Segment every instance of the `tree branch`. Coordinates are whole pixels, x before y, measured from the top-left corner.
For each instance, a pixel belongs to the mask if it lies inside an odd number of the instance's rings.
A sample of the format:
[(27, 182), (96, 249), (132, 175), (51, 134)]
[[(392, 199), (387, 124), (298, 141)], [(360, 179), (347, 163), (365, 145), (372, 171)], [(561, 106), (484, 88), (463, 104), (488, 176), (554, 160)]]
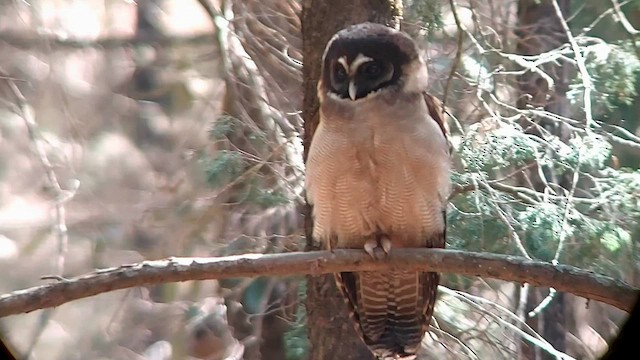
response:
[(618, 20), (622, 25), (628, 33), (634, 36), (640, 34), (640, 31), (639, 31), (633, 27), (633, 26), (629, 21), (624, 14), (621, 9), (621, 4), (616, 0), (611, 0), (613, 7), (613, 9), (616, 15)]
[(181, 35), (169, 36), (150, 36), (106, 37), (88, 40), (76, 39), (68, 39), (53, 35), (27, 34), (9, 31), (0, 32), (0, 44), (5, 43), (18, 48), (29, 49), (33, 48), (46, 49), (78, 49), (95, 48), (112, 49), (116, 48), (142, 45), (155, 44), (162, 46), (193, 45), (210, 45), (215, 35), (214, 33), (207, 33), (185, 36)]
[(566, 265), (557, 265), (513, 256), (438, 249), (395, 249), (386, 260), (373, 260), (365, 252), (358, 250), (344, 250), (284, 253), (280, 254), (257, 254), (212, 258), (172, 258), (98, 270), (92, 273), (54, 283), (17, 291), (0, 296), (0, 317), (56, 306), (75, 300), (110, 291), (132, 287), (182, 281), (265, 276), (281, 276), (310, 274), (315, 275), (345, 271), (381, 271), (401, 268), (405, 270), (443, 272), (485, 277), (549, 287), (609, 304), (628, 312), (633, 306), (640, 292), (622, 281)]

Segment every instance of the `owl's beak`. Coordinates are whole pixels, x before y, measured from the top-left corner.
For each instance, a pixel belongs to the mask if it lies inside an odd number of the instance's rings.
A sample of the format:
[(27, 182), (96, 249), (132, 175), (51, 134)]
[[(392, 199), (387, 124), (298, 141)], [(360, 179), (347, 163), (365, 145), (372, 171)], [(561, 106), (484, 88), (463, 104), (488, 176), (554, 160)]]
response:
[(349, 84), (348, 91), (349, 96), (353, 102), (354, 101), (356, 100), (357, 92), (357, 88), (355, 82), (355, 80), (351, 80)]

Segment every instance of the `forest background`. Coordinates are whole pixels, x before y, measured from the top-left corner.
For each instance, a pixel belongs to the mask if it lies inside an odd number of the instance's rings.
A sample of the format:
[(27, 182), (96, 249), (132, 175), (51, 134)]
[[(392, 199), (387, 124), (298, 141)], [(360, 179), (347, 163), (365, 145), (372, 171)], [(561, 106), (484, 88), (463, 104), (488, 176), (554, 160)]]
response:
[[(400, 17), (398, 1), (362, 1), (344, 5), (309, 0), (137, 1), (14, 0), (0, 3), (0, 273), (0, 294), (41, 284), (44, 275), (74, 276), (107, 267), (175, 256), (213, 256), (300, 251), (307, 248), (304, 224), (304, 127), (303, 56), (323, 49), (323, 31), (310, 49), (302, 43), (313, 36), (301, 31), (329, 21), (322, 16), (348, 17), (358, 5), (373, 13), (373, 3), (385, 8), (381, 16)], [(430, 69), (431, 91), (446, 103), (452, 135), (454, 188), (448, 213), (448, 248), (510, 255), (578, 267), (640, 286), (640, 171), (639, 71), (640, 1), (511, 0), (467, 1), (405, 0), (399, 25), (420, 43)], [(306, 359), (330, 345), (317, 341), (334, 330), (307, 316), (307, 308), (343, 312), (320, 300), (304, 276), (247, 278), (170, 283), (111, 292), (45, 310), (1, 318), (0, 330), (11, 346), (34, 359)], [(612, 306), (541, 287), (448, 273), (443, 279), (434, 325), (419, 359), (541, 359), (554, 358), (596, 359), (627, 314)]]

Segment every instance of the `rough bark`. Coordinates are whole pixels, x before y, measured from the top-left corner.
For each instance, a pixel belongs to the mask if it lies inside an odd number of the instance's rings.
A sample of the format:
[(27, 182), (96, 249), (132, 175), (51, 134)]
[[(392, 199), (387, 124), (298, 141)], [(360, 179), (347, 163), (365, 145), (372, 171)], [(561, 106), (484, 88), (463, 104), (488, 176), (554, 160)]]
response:
[[(321, 59), (326, 43), (337, 31), (349, 25), (367, 21), (381, 23), (392, 26), (399, 24), (402, 2), (397, 0), (356, 0), (352, 1), (336, 0), (304, 0), (302, 12), (303, 59), (303, 87), (304, 91), (303, 110), (303, 117), (305, 121), (305, 134), (304, 138), (305, 158), (314, 132), (318, 123), (318, 104), (316, 88), (320, 72)], [(308, 333), (311, 346), (309, 360), (335, 359), (338, 353), (340, 359), (348, 360), (353, 359), (365, 360), (374, 358), (358, 337), (353, 326), (348, 317), (347, 308), (335, 285), (332, 274), (318, 277), (308, 277), (307, 294)], [(320, 247), (311, 238), (312, 221), (309, 208), (307, 208), (305, 229), (308, 241), (307, 246), (308, 250), (316, 250)]]

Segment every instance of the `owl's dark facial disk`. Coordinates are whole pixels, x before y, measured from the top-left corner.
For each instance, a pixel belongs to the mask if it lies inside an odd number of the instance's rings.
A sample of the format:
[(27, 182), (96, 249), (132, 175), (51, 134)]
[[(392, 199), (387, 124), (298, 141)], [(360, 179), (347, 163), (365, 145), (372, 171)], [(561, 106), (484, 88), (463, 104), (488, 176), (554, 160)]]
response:
[(382, 60), (378, 60), (359, 53), (355, 58), (350, 61), (346, 55), (332, 61), (330, 72), (330, 91), (342, 98), (349, 98), (354, 101), (362, 98), (373, 92), (391, 84), (391, 80), (393, 80), (395, 71), (394, 64), (390, 62)]
[(327, 45), (323, 59), (321, 79), (322, 91), (331, 95), (335, 98), (357, 100), (365, 98), (370, 94), (382, 90), (401, 90), (408, 79), (415, 74), (403, 74), (408, 69), (412, 69), (413, 62), (420, 62), (418, 48), (412, 39), (403, 33), (379, 24), (363, 23), (346, 28), (337, 33)]

